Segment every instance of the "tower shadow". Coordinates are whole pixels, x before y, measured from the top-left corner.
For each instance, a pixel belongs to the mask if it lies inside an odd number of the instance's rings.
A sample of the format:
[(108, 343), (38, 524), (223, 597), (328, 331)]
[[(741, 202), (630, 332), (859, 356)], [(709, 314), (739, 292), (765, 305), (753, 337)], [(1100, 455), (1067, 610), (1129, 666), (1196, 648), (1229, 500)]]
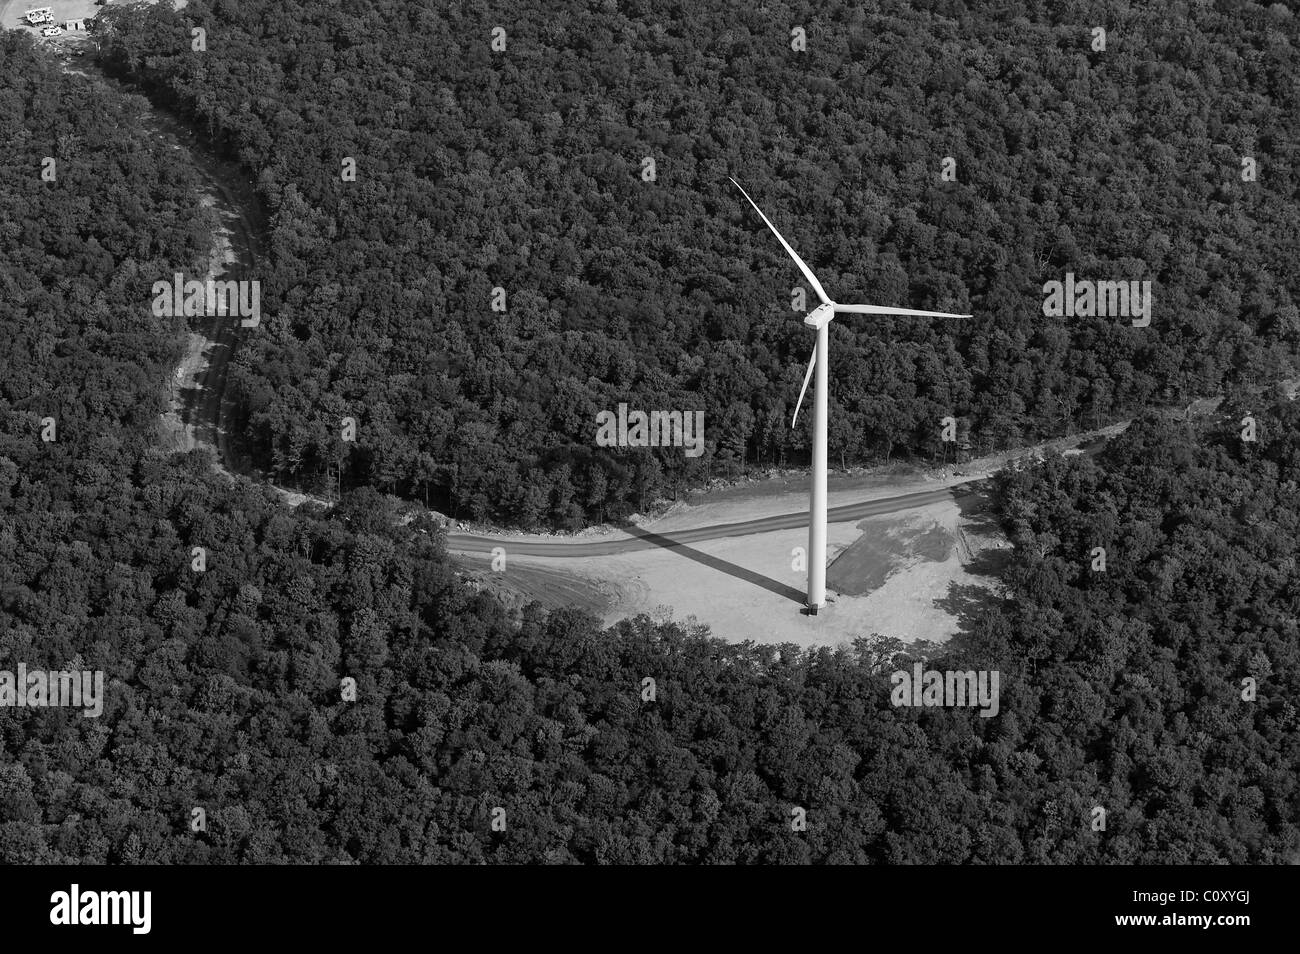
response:
[(790, 586), (720, 558), (702, 552), (663, 535), (643, 530), (634, 526), (620, 528), (633, 536), (659, 547), (673, 551), (691, 560), (735, 578), (759, 587), (803, 606), (807, 600), (804, 593)]

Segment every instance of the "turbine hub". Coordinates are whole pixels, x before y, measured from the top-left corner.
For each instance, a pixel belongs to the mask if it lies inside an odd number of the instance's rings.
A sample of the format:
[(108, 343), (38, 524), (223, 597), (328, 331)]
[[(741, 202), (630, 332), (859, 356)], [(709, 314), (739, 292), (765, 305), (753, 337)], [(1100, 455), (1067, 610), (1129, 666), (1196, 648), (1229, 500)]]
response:
[(819, 330), (826, 325), (833, 319), (835, 312), (835, 307), (833, 303), (820, 305), (807, 315), (804, 319), (804, 323)]

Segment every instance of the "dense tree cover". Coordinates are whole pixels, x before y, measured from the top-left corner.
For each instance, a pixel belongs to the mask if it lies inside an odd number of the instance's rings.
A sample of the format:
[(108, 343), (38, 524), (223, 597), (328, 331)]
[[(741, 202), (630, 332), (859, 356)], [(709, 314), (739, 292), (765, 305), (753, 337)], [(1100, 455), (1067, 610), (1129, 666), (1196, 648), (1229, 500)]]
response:
[[(897, 5), (838, 0), (811, 10), (799, 5), (431, 4), (386, 0), (196, 0), (180, 11), (114, 5), (104, 46), (111, 61), (196, 120), (255, 173), (274, 222), (267, 270), (270, 322), (241, 350), (235, 374), (243, 427), (259, 461), (281, 480), (319, 486), (328, 475), (452, 507), (456, 514), (567, 526), (627, 514), (680, 485), (748, 463), (806, 461), (808, 431), (787, 426), (812, 339), (789, 306), (798, 273), (726, 178), (741, 178), (838, 298), (975, 312), (972, 322), (842, 320), (833, 329), (831, 458), (845, 462), (936, 453), (941, 417), (958, 416), (976, 451), (1099, 424), (1148, 406), (1216, 392), (1229, 380), (1270, 376), (1300, 336), (1291, 263), (1296, 254), (1296, 22), (1282, 5), (1016, 2), (991, 9), (948, 0)], [(704, 410), (709, 452), (691, 461), (680, 452), (596, 448), (595, 415), (626, 400), (632, 407)], [(1121, 318), (1045, 319), (1042, 285), (1069, 272), (1088, 279), (1152, 281), (1155, 317), (1145, 330)], [(361, 422), (356, 446), (337, 439), (343, 415)], [(207, 53), (191, 52), (191, 24), (207, 29)], [(1243, 155), (1258, 159), (1259, 181), (1241, 182)], [(791, 50), (792, 25), (806, 27), (808, 52)], [(358, 181), (341, 182), (342, 157), (358, 160)], [(957, 160), (958, 183), (939, 180), (945, 156)], [(1095, 25), (1108, 27), (1107, 51), (1091, 51)], [(508, 312), (490, 310), (492, 288), (506, 289)], [(506, 51), (491, 52), (492, 27), (506, 29)], [(642, 158), (655, 158), (657, 181), (642, 181)]]
[[(1147, 843), (1138, 853), (1172, 862), (1295, 860), (1300, 809), (1300, 728), (1295, 701), (1300, 690), (1300, 590), (1296, 583), (1300, 512), (1300, 408), (1285, 399), (1256, 417), (1262, 430), (1258, 442), (1242, 441), (1244, 406), (1200, 432), (1151, 415), (1110, 446), (1102, 462), (1057, 459), (1000, 477), (1005, 511), (1018, 557), (1004, 579), (1013, 599), (978, 627), (981, 652), (988, 657), (1026, 659), (1030, 671), (1013, 717), (1023, 728), (1025, 748), (1034, 752), (1039, 795), (1076, 809), (1089, 797), (1098, 805), (1119, 807), (1122, 825), (1138, 824)], [(1084, 857), (1077, 846), (1053, 845), (1064, 861)], [(1259, 685), (1254, 702), (1242, 699), (1248, 677)], [(1097, 547), (1105, 549), (1105, 572), (1092, 570)], [(1119, 853), (1127, 861), (1135, 858), (1131, 844)]]
[[(91, 458), (110, 470), (129, 470), (136, 429), (161, 411), (160, 383), (178, 351), (179, 328), (153, 316), (148, 308), (151, 285), (180, 264), (204, 259), (214, 219), (194, 206), (195, 172), (152, 147), (139, 122), (140, 101), (133, 107), (102, 87), (65, 75), (54, 60), (36, 55), (24, 36), (0, 32), (0, 64), (7, 80), (0, 88), (0, 242), (0, 318), (6, 331), (0, 354), (0, 397), (4, 431), (19, 442), (8, 456), (23, 466), (42, 466), (72, 486), (82, 483), (71, 462)], [(34, 444), (45, 416), (57, 419), (59, 441), (45, 446)], [(123, 136), (123, 128), (135, 128), (138, 136)]]
[[(0, 860), (17, 862), (412, 861), (1276, 862), (1298, 857), (1296, 577), (1300, 410), (1234, 403), (1218, 422), (1194, 428), (1147, 416), (1096, 459), (1053, 459), (1000, 478), (1006, 523), (1016, 542), (1003, 598), (982, 609), (966, 637), (931, 655), (931, 668), (999, 668), (1001, 713), (891, 707), (886, 673), (911, 661), (891, 639), (868, 637), (841, 651), (725, 645), (693, 627), (636, 618), (605, 631), (582, 613), (527, 611), (519, 622), (457, 580), (427, 519), (397, 521), (400, 504), (367, 488), (348, 492), (336, 508), (289, 510), (254, 484), (221, 476), (202, 453), (166, 456), (155, 451), (154, 422), (180, 330), (149, 317), (146, 277), (200, 262), (207, 247), (193, 176), (147, 133), (131, 106), (55, 69), (22, 38), (0, 35), (0, 228), (4, 228), (0, 332), (11, 346), (0, 357), (0, 666), (103, 668), (109, 691), (101, 719), (63, 710), (0, 708)], [(71, 155), (56, 183), (31, 184), (45, 154)], [(38, 419), (56, 402), (60, 440), (41, 443)], [(1250, 409), (1261, 439), (1243, 445), (1237, 422)], [(208, 572), (189, 571), (190, 546), (208, 548)], [(1087, 569), (1094, 545), (1110, 551), (1105, 574)], [(1109, 809), (1105, 834), (1088, 826), (1092, 806)], [(808, 809), (808, 831), (791, 831), (791, 807)], [(192, 808), (206, 808), (208, 831), (189, 830)], [(1239, 697), (1244, 676), (1260, 680), (1255, 702)], [(490, 831), (492, 808), (506, 808), (507, 831)], [(341, 699), (342, 677), (357, 679), (357, 701)], [(656, 702), (642, 702), (641, 680), (656, 678)]]

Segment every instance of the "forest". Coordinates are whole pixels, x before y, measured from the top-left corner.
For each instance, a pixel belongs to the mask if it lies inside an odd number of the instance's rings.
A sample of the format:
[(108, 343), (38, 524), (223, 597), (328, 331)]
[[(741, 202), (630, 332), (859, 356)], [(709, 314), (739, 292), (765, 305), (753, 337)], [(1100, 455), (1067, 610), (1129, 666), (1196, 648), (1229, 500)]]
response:
[[(0, 708), (0, 862), (35, 863), (1294, 863), (1300, 861), (1300, 408), (1280, 396), (1233, 389), (1214, 416), (1183, 420), (1149, 407), (1097, 457), (1053, 458), (1007, 469), (997, 479), (999, 517), (1014, 545), (998, 597), (954, 594), (968, 602), (966, 633), (925, 656), (933, 669), (998, 669), (1001, 712), (893, 707), (888, 674), (915, 661), (890, 634), (827, 649), (724, 643), (699, 626), (638, 616), (607, 628), (578, 611), (514, 616), (456, 575), (438, 523), (403, 499), (417, 484), (378, 449), (344, 479), (336, 506), (287, 508), (266, 485), (225, 476), (205, 451), (169, 455), (158, 448), (168, 373), (183, 348), (180, 319), (158, 319), (148, 309), (150, 281), (204, 260), (211, 225), (192, 175), (146, 133), (137, 103), (64, 71), (26, 37), (0, 32), (0, 648), (1, 663), (105, 671), (104, 712)], [(388, 186), (377, 176), (335, 203), (331, 141), (363, 155), (370, 134), (330, 111), (358, 104), (373, 58), (405, 49), (368, 42), (356, 12), (253, 3), (212, 7), (234, 38), (262, 23), (237, 70), (208, 65), (212, 130), (259, 168), (274, 213), (274, 295), (265, 330), (240, 357), (250, 439), (287, 448), (275, 415), (296, 428), (365, 401), (397, 447), (488, 458), (540, 408), (576, 407), (577, 394), (527, 404), (527, 390), (613, 395), (590, 370), (605, 367), (575, 343), (623, 342), (627, 386), (653, 380), (668, 395), (743, 362), (655, 367), (665, 340), (782, 360), (798, 348), (778, 302), (789, 290), (780, 257), (734, 208), (710, 260), (732, 278), (698, 276), (700, 324), (653, 310), (675, 299), (621, 291), (643, 308), (637, 332), (598, 312), (594, 297), (636, 279), (668, 281), (654, 257), (621, 260), (614, 240), (570, 242), (589, 257), (557, 345), (537, 322), (561, 320), (522, 280), (505, 322), (451, 304), (486, 298), (492, 282), (548, 275), (562, 242), (525, 256), (503, 224), (491, 277), (469, 268), (474, 235), (491, 217), (449, 213), (475, 196), (492, 206), (513, 189), (472, 125), (431, 127), (464, 148), (448, 150), (396, 134), (419, 111), (456, 111), (473, 96), (509, 98), (548, 92), (512, 71), (558, 69), (565, 117), (583, 109), (585, 78), (627, 91), (646, 57), (613, 58), (609, 45), (644, 42), (593, 22), (566, 35), (589, 52), (582, 72), (536, 54), (502, 62), (496, 92), (468, 79), (425, 100), (417, 78), (446, 60), (414, 59), (402, 86), (371, 90), (367, 116), (388, 123), (386, 147), (420, 159), (407, 173), (411, 201), (367, 219)], [(1003, 381), (1002, 414), (1089, 369), (1108, 397), (1094, 408), (1086, 396), (1060, 413), (1108, 415), (1165, 387), (1186, 396), (1224, 376), (1264, 378), (1286, 338), (1285, 289), (1268, 271), (1285, 254), (1282, 196), (1225, 199), (1193, 235), (1181, 217), (1162, 268), (1208, 277), (1231, 270), (1248, 293), (1169, 282), (1158, 337), (1118, 326), (1062, 329), (1010, 309), (1012, 280), (1032, 284), (1019, 232), (966, 254), (1002, 256), (980, 296), (1002, 294), (1009, 309), (978, 339), (929, 340), (922, 329), (888, 329), (855, 343), (865, 357), (889, 341), (971, 373), (969, 397)], [(1227, 124), (1266, 120), (1284, 93), (1249, 93), (1281, 79), (1265, 52), (1279, 15), (1246, 6), (1195, 14), (1221, 25), (1213, 48), (1183, 17), (1158, 36), (1203, 71), (1242, 85), (1194, 123), (1172, 103), (1158, 114), (1166, 135), (1230, 135)], [(182, 61), (152, 50), (180, 34), (176, 14), (125, 10), (122, 65), (152, 70), (183, 99)], [(1059, 37), (1056, 64), (1004, 64), (1025, 98), (1070, 73), (1081, 98), (1095, 68), (1041, 10), (1023, 24), (1025, 39)], [(458, 491), (495, 500), (510, 472), (582, 473), (567, 450), (532, 459), (517, 447)], [(956, 273), (908, 261), (912, 285), (893, 289), (913, 304), (965, 304)], [(1142, 208), (1172, 208), (1217, 175), (1203, 158), (1150, 193)], [(303, 122), (334, 123), (330, 138), (296, 122), (257, 89), (323, 97)], [(709, 382), (699, 392), (762, 401), (763, 380)], [(675, 193), (573, 190), (568, 198), (617, 205)], [(924, 364), (900, 364), (891, 394), (909, 410)], [(1126, 79), (1176, 88), (1183, 71), (1164, 59)], [(733, 281), (752, 318), (715, 301), (708, 281)], [(835, 284), (866, 283), (871, 267), (841, 260)], [(957, 73), (918, 69), (909, 74), (960, 94)], [(745, 91), (767, 79), (740, 72), (728, 88), (744, 113)], [(817, 220), (817, 190), (780, 207)], [(834, 257), (838, 243), (793, 226), (800, 241)], [(726, 78), (707, 61), (683, 65), (700, 83)], [(712, 320), (748, 325), (755, 336), (712, 334)], [(683, 319), (682, 337), (630, 345)], [(756, 40), (733, 27), (734, 64)], [(57, 182), (39, 176), (43, 157), (61, 156)], [(915, 14), (939, 33), (957, 15)], [(800, 114), (807, 129), (827, 128), (826, 112)], [(502, 118), (494, 137), (532, 134)], [(316, 147), (318, 178), (295, 165)], [(1105, 222), (1133, 223), (1109, 198)], [(191, 570), (192, 546), (204, 546), (204, 573)], [(975, 216), (981, 229), (1001, 220), (990, 207)], [(1243, 441), (1241, 420), (1257, 421), (1257, 440)], [(43, 419), (57, 422), (57, 440), (42, 441)]]
[[(801, 277), (726, 178), (739, 178), (839, 299), (974, 313), (973, 320), (849, 319), (833, 326), (830, 457), (838, 466), (943, 455), (940, 420), (953, 416), (972, 454), (1072, 432), (1275, 376), (1291, 365), (1300, 331), (1292, 263), (1297, 253), (1297, 26), (1286, 7), (1237, 2), (1161, 5), (1017, 2), (977, 11), (960, 0), (895, 4), (859, 3), (680, 6), (663, 15), (651, 4), (435, 5), (387, 0), (196, 0), (175, 13), (163, 5), (115, 4), (99, 18), (106, 61), (196, 124), (254, 175), (272, 221), (265, 272), (267, 327), (240, 349), (232, 379), (240, 431), (249, 455), (280, 484), (326, 492), (361, 485), (428, 503), (455, 517), (558, 529), (623, 518), (714, 477), (808, 461), (809, 424), (788, 425), (813, 339), (791, 306)], [(601, 448), (594, 443), (596, 415), (625, 401), (634, 407), (705, 412), (707, 452), (693, 459), (674, 448)], [(1152, 282), (1155, 315), (1146, 329), (1119, 318), (1043, 318), (1044, 284), (1065, 277)], [(359, 422), (356, 442), (340, 440), (342, 417)], [(1097, 22), (1108, 28), (1106, 51), (1092, 50)], [(805, 29), (807, 50), (792, 50), (792, 24)], [(193, 27), (206, 29), (206, 51), (191, 50)], [(1243, 158), (1255, 161), (1258, 177), (1243, 182)], [(956, 181), (943, 181), (944, 158), (954, 160)], [(347, 158), (356, 161), (356, 182), (342, 178)]]

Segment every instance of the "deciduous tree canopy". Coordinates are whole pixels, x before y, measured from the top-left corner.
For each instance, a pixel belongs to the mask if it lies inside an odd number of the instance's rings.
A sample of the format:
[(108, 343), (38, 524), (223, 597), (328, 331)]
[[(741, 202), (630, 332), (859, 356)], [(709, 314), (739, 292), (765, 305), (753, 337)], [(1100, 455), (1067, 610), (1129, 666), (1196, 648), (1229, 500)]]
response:
[[(570, 526), (625, 515), (680, 487), (749, 464), (803, 463), (808, 452), (807, 424), (787, 428), (812, 340), (790, 305), (799, 274), (726, 178), (738, 176), (838, 299), (975, 313), (969, 322), (847, 318), (834, 326), (831, 459), (848, 463), (940, 451), (940, 420), (956, 416), (978, 451), (1094, 426), (1147, 407), (1219, 392), (1226, 380), (1269, 377), (1297, 344), (1295, 201), (1296, 23), (1284, 10), (1241, 3), (1097, 11), (1024, 3), (976, 14), (961, 2), (819, 4), (813, 13), (780, 4), (658, 7), (652, 4), (434, 5), (393, 0), (196, 0), (177, 14), (155, 5), (109, 9), (108, 57), (199, 124), (255, 174), (274, 219), (266, 268), (271, 323), (239, 352), (236, 381), (242, 426), (258, 461), (283, 481), (330, 486), (343, 457), (344, 482), (432, 500), (459, 516)], [(677, 450), (611, 450), (594, 446), (596, 413), (628, 400), (634, 407), (705, 411), (708, 453), (692, 460)], [(1136, 329), (1127, 318), (1045, 318), (1043, 285), (1070, 272), (1088, 279), (1152, 282), (1152, 326)], [(339, 446), (340, 417), (359, 420), (358, 443)], [(1109, 29), (1105, 53), (1091, 49), (1099, 16)], [(192, 52), (191, 25), (207, 29), (207, 52)], [(792, 50), (793, 25), (806, 28), (807, 52)], [(1245, 157), (1258, 162), (1258, 181), (1242, 181)], [(343, 182), (343, 158), (356, 159), (357, 181)], [(491, 310), (493, 288), (505, 290), (506, 312)], [(506, 30), (505, 51), (490, 48), (495, 26)], [(941, 180), (945, 157), (955, 160), (956, 182)], [(655, 181), (642, 178), (644, 158), (655, 159)]]

